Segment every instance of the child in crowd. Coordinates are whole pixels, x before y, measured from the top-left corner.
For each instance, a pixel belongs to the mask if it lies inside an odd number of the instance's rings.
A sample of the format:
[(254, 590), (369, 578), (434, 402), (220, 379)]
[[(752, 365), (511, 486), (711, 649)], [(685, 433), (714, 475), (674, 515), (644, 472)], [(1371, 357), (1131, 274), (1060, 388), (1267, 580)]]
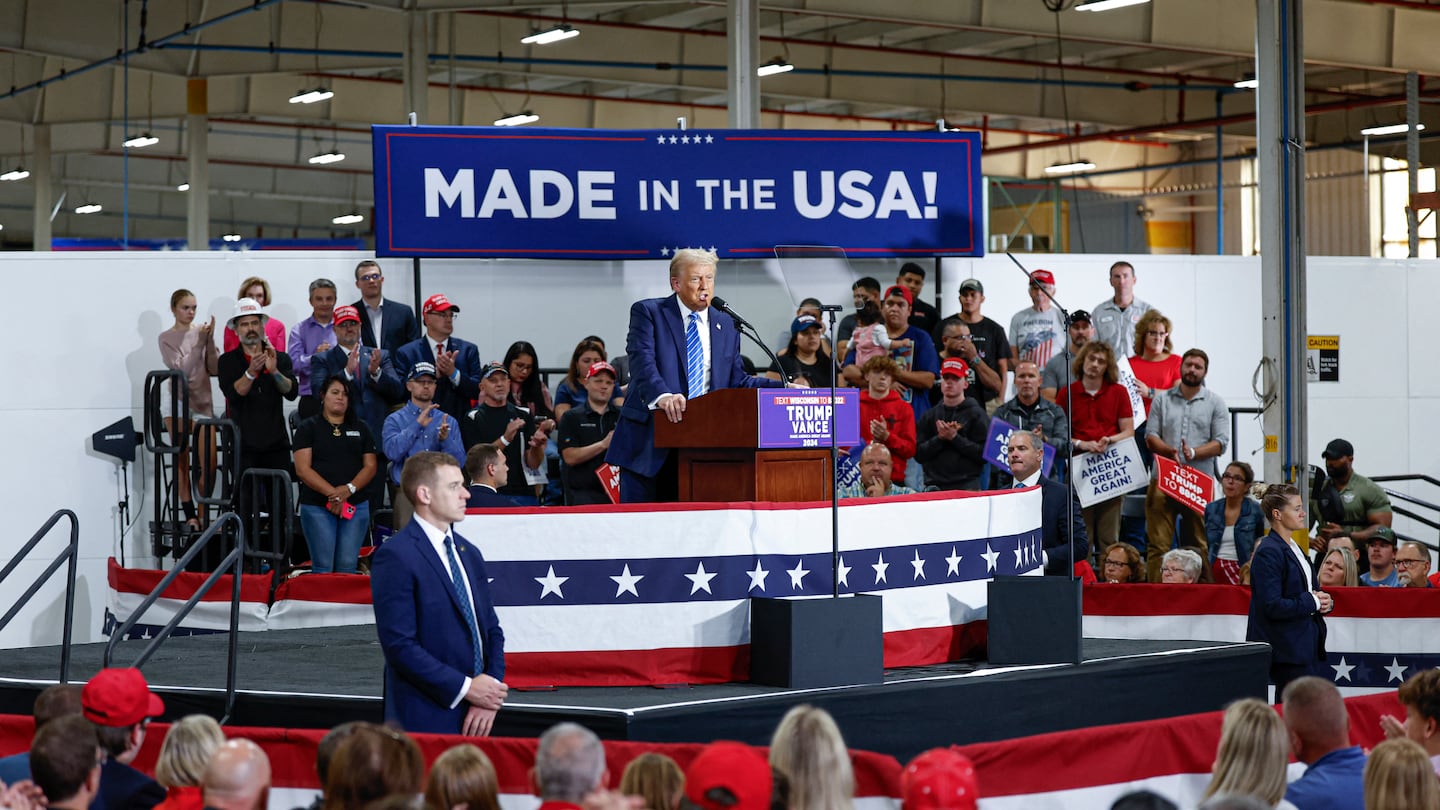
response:
[(916, 447), (916, 428), (913, 410), (893, 387), (898, 365), (886, 356), (882, 355), (868, 359), (860, 368), (867, 388), (860, 393), (860, 436), (866, 443), (879, 442), (890, 448), (893, 463), (892, 482), (904, 484), (906, 463), (914, 455)]
[(881, 319), (880, 309), (872, 302), (867, 302), (856, 314), (857, 325), (853, 334), (851, 345), (854, 349), (854, 361), (857, 366), (863, 367), (870, 358), (886, 356), (893, 350), (909, 349), (914, 341), (907, 339), (891, 339)]

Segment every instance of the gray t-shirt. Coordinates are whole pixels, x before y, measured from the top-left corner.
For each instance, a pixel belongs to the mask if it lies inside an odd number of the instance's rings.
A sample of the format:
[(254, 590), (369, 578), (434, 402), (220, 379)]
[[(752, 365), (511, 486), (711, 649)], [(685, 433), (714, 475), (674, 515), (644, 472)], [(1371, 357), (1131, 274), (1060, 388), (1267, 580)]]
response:
[(1133, 298), (1131, 304), (1123, 310), (1118, 307), (1111, 298), (1097, 305), (1091, 312), (1095, 338), (1111, 346), (1117, 356), (1129, 357), (1138, 354), (1134, 349), (1134, 335), (1136, 326), (1145, 313), (1153, 309), (1151, 305), (1137, 298)]

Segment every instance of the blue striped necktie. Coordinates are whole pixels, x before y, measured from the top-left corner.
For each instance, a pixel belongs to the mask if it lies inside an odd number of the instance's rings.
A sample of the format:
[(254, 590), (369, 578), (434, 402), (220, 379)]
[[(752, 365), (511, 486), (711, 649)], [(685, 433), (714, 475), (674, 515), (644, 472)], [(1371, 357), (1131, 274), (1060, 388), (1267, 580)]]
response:
[(704, 366), (703, 350), (699, 331), (700, 327), (699, 313), (692, 312), (687, 323), (686, 333), (688, 398), (694, 398), (707, 393)]
[(460, 563), (454, 551), (452, 537), (447, 533), (444, 543), (452, 576), (452, 583), (471, 635), (474, 647), (473, 668), (472, 674), (477, 675), (483, 671), (483, 659), (481, 639), (473, 607), (461, 573)]

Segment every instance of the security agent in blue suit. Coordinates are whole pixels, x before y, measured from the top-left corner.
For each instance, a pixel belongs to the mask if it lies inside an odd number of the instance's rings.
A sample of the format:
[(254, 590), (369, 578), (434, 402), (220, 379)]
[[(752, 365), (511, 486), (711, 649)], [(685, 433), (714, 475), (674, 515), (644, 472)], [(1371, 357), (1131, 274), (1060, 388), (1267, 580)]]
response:
[(411, 732), (487, 736), (509, 689), (504, 682), (504, 637), (489, 592), (487, 570), (479, 549), (452, 531), (452, 524), (464, 519), (468, 494), (458, 462), (447, 453), (423, 452), (407, 459), (400, 483), (414, 507), (414, 518), (373, 555), (371, 581), (377, 631), (385, 661), (384, 718)]
[(1271, 525), (1271, 531), (1260, 542), (1251, 561), (1251, 597), (1246, 640), (1265, 642), (1271, 646), (1270, 676), (1279, 695), (1289, 682), (1307, 675), (1324, 676), (1326, 626), (1322, 615), (1333, 610), (1333, 599), (1328, 593), (1314, 588), (1314, 576), (1309, 562), (1291, 538), (1291, 533), (1307, 529), (1304, 504), (1297, 489), (1290, 484), (1276, 484), (1267, 488), (1261, 506)]
[[(1075, 561), (1088, 559), (1089, 545), (1079, 504), (1066, 484), (1041, 475), (1044, 455), (1044, 441), (1032, 431), (1017, 431), (1010, 436), (1007, 446), (1007, 459), (1017, 488), (1038, 485), (1042, 487), (1042, 505), (1041, 528), (1044, 557), (1044, 571), (1046, 575), (1067, 576), (1072, 575)], [(1072, 529), (1074, 542), (1072, 555), (1071, 534)]]
[(675, 501), (678, 489), (673, 453), (653, 445), (653, 414), (660, 412), (673, 423), (682, 420), (687, 401), (716, 389), (731, 388), (785, 387), (782, 382), (746, 375), (741, 363), (738, 332), (731, 317), (711, 308), (718, 257), (709, 251), (685, 249), (677, 251), (670, 265), (671, 297), (637, 301), (631, 308), (626, 352), (632, 380), (605, 460), (621, 468), (620, 495), (622, 503)]
[[(395, 352), (402, 346), (419, 338), (420, 332), (412, 309), (407, 305), (382, 297), (384, 277), (381, 269), (375, 261), (367, 260), (359, 263), (355, 269), (356, 285), (363, 297), (352, 304), (357, 311), (361, 320), (361, 336), (365, 345), (383, 349), (388, 352)], [(372, 309), (378, 310), (379, 324), (377, 329)]]
[(454, 321), (460, 310), (441, 293), (429, 297), (422, 306), (422, 318), (425, 333), (417, 340), (400, 347), (396, 353), (397, 368), (410, 369), (418, 362), (432, 363), (437, 372), (437, 386), (433, 400), (443, 412), (460, 419), (471, 409), (471, 403), (479, 396), (481, 366), (477, 347), (473, 344), (452, 336)]

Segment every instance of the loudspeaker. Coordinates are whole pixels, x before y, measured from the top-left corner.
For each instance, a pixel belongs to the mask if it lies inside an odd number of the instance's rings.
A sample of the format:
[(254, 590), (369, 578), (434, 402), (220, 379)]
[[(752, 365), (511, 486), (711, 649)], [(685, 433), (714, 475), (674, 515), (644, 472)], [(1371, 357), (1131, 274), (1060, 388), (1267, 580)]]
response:
[(135, 447), (141, 443), (141, 438), (134, 428), (133, 419), (128, 416), (92, 434), (92, 445), (95, 452), (127, 462), (135, 462)]
[(1020, 665), (1069, 663), (1076, 664), (1081, 661), (1082, 616), (1082, 584), (1079, 578), (1034, 576), (1001, 576), (988, 583), (988, 659), (991, 664)]
[(750, 679), (752, 683), (787, 688), (808, 688), (881, 683), (883, 679), (883, 626), (882, 600), (879, 595), (859, 595), (796, 600), (757, 598), (750, 599), (751, 622)]

